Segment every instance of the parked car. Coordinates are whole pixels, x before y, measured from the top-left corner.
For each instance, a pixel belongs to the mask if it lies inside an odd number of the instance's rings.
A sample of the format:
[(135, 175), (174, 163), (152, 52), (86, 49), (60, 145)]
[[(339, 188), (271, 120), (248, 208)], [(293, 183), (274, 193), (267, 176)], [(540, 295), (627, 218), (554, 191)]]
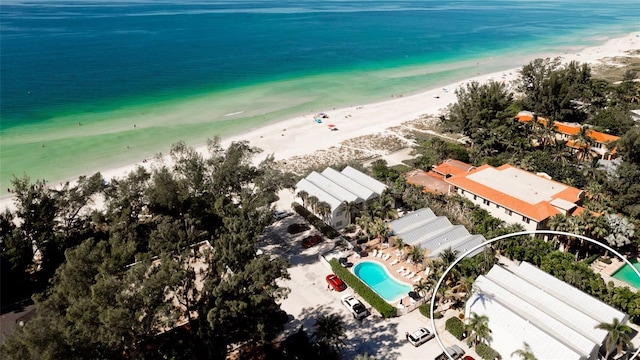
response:
[(317, 235), (308, 236), (302, 240), (302, 246), (305, 248), (309, 248), (314, 246), (318, 244), (323, 241), (323, 239), (321, 235), (317, 234)]
[[(463, 349), (456, 345), (453, 345), (446, 348), (446, 352), (454, 359), (460, 359), (465, 353)], [(445, 352), (443, 352), (434, 359), (437, 360), (448, 360), (450, 359)]]
[(293, 215), (293, 213), (288, 211), (282, 210), (274, 212), (274, 216), (275, 220), (280, 220), (292, 215)]
[(336, 291), (341, 292), (339, 291), (344, 291), (347, 287), (347, 286), (339, 277), (334, 274), (331, 274), (326, 276), (326, 280), (329, 286)]
[(342, 303), (356, 319), (360, 320), (366, 318), (369, 314), (369, 312), (363, 304), (352, 295), (346, 295), (341, 298)]
[(291, 234), (296, 234), (310, 229), (309, 225), (305, 223), (296, 223), (289, 225), (287, 228), (287, 232)]
[(468, 355), (464, 356), (462, 360), (475, 360), (472, 356)]
[(436, 336), (430, 332), (427, 328), (422, 327), (411, 333), (407, 333), (405, 334), (407, 341), (416, 347), (421, 345), (434, 338)]

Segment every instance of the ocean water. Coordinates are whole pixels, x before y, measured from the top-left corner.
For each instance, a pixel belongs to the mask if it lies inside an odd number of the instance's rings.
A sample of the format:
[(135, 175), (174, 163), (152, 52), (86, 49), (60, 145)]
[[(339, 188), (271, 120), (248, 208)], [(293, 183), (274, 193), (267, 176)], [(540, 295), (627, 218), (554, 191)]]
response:
[(31, 177), (55, 182), (110, 167), (127, 164), (169, 149), (170, 144), (182, 139), (194, 147), (217, 135), (226, 136), (304, 113), (386, 99), (392, 94), (411, 93), (445, 84), (482, 72), (495, 71), (521, 65), (523, 58), (534, 53), (569, 52), (639, 29), (639, 1), (555, 1), (333, 0), (283, 0), (183, 1), (5, 0), (0, 8), (0, 189), (8, 188), (11, 177), (28, 173)]

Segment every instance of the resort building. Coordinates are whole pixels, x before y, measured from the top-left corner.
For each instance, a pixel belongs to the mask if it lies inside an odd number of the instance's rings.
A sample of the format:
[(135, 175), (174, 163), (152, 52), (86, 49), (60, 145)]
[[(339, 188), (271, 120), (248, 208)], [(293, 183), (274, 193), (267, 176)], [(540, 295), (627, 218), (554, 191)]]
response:
[(432, 167), (431, 171), (413, 170), (404, 174), (407, 183), (422, 187), (424, 192), (430, 192), (434, 193), (447, 194), (449, 190), (449, 185), (443, 180), (451, 176), (467, 172), (475, 167), (458, 160), (451, 159), (447, 159), (440, 164)]
[(624, 325), (628, 320), (628, 315), (577, 289), (528, 263), (524, 262), (509, 270), (497, 264), (485, 275), (479, 276), (473, 286), (474, 291), (465, 306), (465, 318), (469, 319), (472, 313), (488, 316), (488, 326), (491, 331), (490, 346), (501, 354), (504, 359), (518, 358), (512, 355), (516, 350), (521, 350), (526, 342), (537, 359), (559, 359), (570, 360), (597, 359), (599, 350), (609, 332), (594, 327), (601, 323), (611, 323), (615, 317)]
[[(593, 144), (590, 146), (589, 151), (592, 155), (605, 159), (610, 160), (615, 157), (616, 151), (615, 147), (610, 147), (610, 144), (618, 140), (620, 137), (588, 129), (585, 134), (592, 140)], [(583, 126), (579, 124), (555, 121), (553, 124), (557, 140), (566, 141), (567, 146), (579, 151), (583, 145), (576, 144), (574, 137), (579, 134)], [(532, 113), (527, 111), (522, 111), (515, 118), (520, 122), (526, 123), (533, 121), (534, 117)], [(547, 127), (548, 120), (546, 118), (538, 117), (537, 122)]]
[(508, 223), (519, 223), (527, 230), (548, 229), (547, 220), (557, 214), (574, 215), (584, 210), (579, 204), (584, 195), (582, 190), (551, 180), (546, 174), (538, 175), (506, 164), (496, 168), (489, 165), (484, 165), (467, 172), (452, 176), (444, 180), (451, 186), (450, 192), (455, 192), (488, 211), (491, 215)]
[(313, 172), (297, 183), (295, 192), (297, 197), (301, 191), (305, 191), (309, 196), (315, 196), (319, 202), (326, 202), (330, 207), (330, 212), (325, 216), (319, 216), (325, 219), (326, 223), (337, 229), (342, 228), (350, 223), (349, 215), (345, 211), (345, 203), (353, 203), (360, 205), (379, 197), (388, 186), (371, 177), (351, 167), (348, 166), (340, 172), (332, 168), (328, 167), (321, 173)]
[[(485, 238), (481, 235), (471, 235), (463, 225), (453, 225), (445, 216), (436, 216), (430, 208), (424, 208), (415, 211), (389, 223), (388, 226), (391, 230), (390, 237), (396, 237), (402, 239), (404, 243), (414, 247), (419, 246), (428, 251), (427, 257), (436, 257), (443, 251), (450, 248), (451, 250), (456, 251), (461, 255), (471, 248), (484, 242)], [(472, 257), (483, 250), (479, 249), (471, 254)]]

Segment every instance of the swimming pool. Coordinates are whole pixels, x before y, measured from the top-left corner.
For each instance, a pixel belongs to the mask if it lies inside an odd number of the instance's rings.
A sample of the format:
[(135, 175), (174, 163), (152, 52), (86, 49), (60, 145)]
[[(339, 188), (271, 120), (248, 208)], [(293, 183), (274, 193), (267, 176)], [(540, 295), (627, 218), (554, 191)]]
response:
[[(637, 274), (629, 265), (625, 263), (626, 264), (621, 267), (611, 276), (617, 279), (623, 281), (632, 286), (636, 288), (640, 288), (640, 279)], [(636, 269), (640, 270), (640, 263), (635, 259), (630, 259), (630, 261)]]
[(388, 302), (393, 302), (398, 300), (407, 295), (412, 289), (409, 285), (403, 284), (393, 278), (387, 271), (385, 267), (375, 262), (367, 261), (362, 261), (355, 266), (353, 270), (354, 274), (384, 299)]

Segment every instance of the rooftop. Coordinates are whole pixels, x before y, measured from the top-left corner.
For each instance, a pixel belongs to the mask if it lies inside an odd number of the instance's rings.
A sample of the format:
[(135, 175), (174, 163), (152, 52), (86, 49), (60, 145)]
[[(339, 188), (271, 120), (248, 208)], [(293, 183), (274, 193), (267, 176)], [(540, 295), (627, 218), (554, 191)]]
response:
[(537, 358), (587, 359), (599, 349), (608, 332), (593, 328), (601, 322), (611, 322), (614, 316), (624, 323), (629, 319), (627, 315), (552, 276), (530, 264), (524, 262), (511, 271), (497, 265), (493, 267), (486, 276), (479, 276), (474, 285), (474, 292), (466, 306), (467, 314), (471, 312), (488, 316), (493, 336), (491, 346), (499, 352), (508, 354), (520, 348), (525, 340), (529, 345)]
[[(441, 252), (449, 248), (456, 250), (461, 254), (471, 248), (485, 241), (484, 237), (480, 235), (472, 235), (461, 225), (453, 225), (445, 216), (435, 216), (432, 210), (426, 208), (422, 208), (406, 215), (399, 219), (390, 222), (388, 226), (391, 230), (391, 236), (396, 236), (400, 238), (407, 244), (414, 246), (420, 246), (429, 251), (428, 256), (432, 257), (436, 256)], [(480, 253), (480, 249), (472, 255)]]
[(542, 221), (561, 212), (552, 202), (559, 203), (564, 207), (569, 207), (568, 202), (576, 204), (581, 198), (581, 190), (514, 167), (506, 164), (496, 168), (489, 165), (484, 165), (469, 172), (446, 179), (447, 182), (459, 188), (477, 195), (501, 206), (538, 221)]

